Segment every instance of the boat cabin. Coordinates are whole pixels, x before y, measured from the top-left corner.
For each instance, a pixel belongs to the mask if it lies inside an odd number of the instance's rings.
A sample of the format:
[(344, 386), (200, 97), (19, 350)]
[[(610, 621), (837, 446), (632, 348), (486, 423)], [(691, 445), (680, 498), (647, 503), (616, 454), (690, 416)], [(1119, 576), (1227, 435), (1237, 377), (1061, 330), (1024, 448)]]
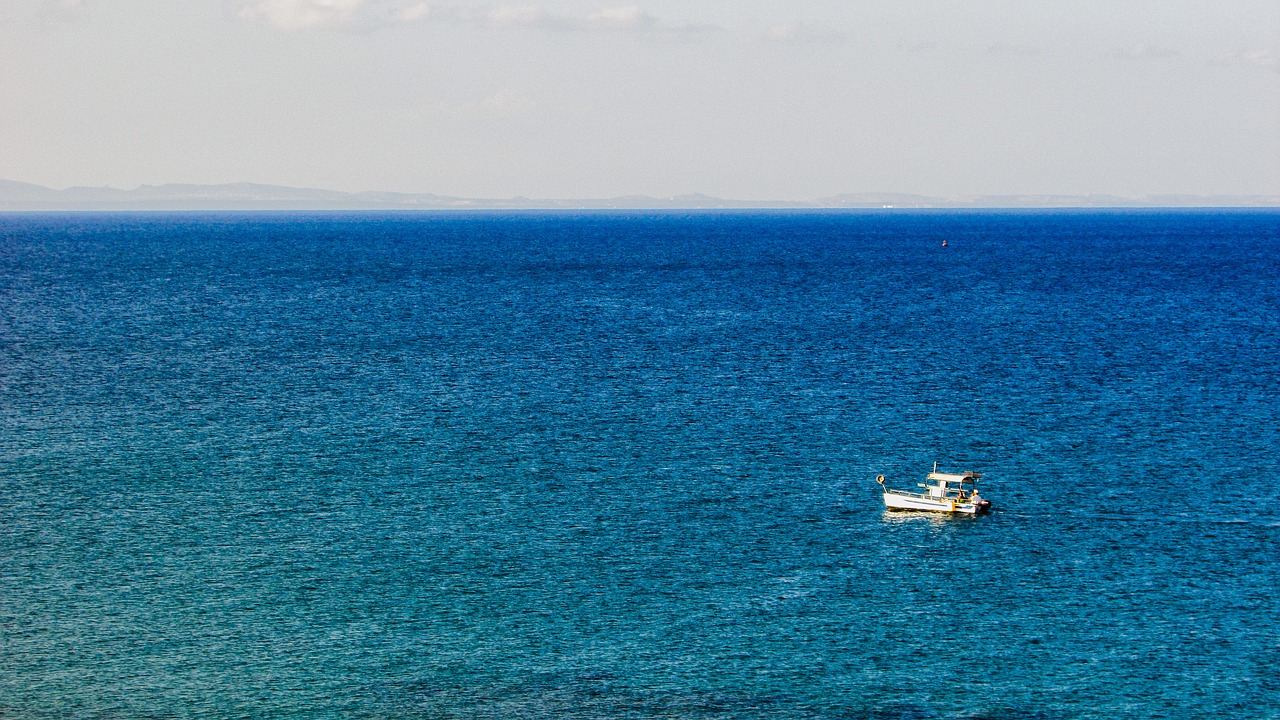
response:
[(961, 474), (945, 473), (937, 472), (935, 464), (935, 471), (928, 474), (925, 483), (918, 483), (919, 487), (925, 488), (926, 493), (929, 497), (941, 500), (951, 498), (966, 499), (976, 493), (975, 482), (981, 478), (981, 473), (970, 471)]

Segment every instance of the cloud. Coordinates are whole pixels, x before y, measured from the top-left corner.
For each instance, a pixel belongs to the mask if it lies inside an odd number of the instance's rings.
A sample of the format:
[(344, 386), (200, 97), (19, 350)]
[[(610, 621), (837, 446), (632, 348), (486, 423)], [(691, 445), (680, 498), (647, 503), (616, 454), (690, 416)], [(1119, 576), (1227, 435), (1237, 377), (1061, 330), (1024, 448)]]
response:
[(824, 43), (828, 44), (844, 42), (847, 38), (844, 34), (834, 31), (802, 23), (793, 23), (789, 22), (775, 25), (771, 27), (762, 35), (762, 39), (772, 42), (805, 44), (816, 43)]
[(506, 5), (493, 8), (485, 15), (486, 24), (529, 27), (568, 32), (608, 32), (642, 34), (669, 34), (688, 35), (716, 29), (710, 26), (667, 23), (636, 5), (618, 6), (605, 6), (584, 15), (554, 13), (534, 5)]
[(592, 13), (587, 16), (587, 21), (592, 27), (618, 30), (633, 30), (650, 31), (661, 29), (662, 25), (657, 18), (643, 11), (637, 5), (621, 7), (605, 8)]
[(1270, 70), (1274, 72), (1280, 72), (1280, 56), (1273, 49), (1264, 49), (1242, 50), (1224, 54), (1215, 58), (1215, 63), (1223, 65), (1240, 65), (1257, 67)]
[(1179, 50), (1139, 43), (1131, 48), (1111, 51), (1108, 55), (1115, 58), (1137, 60), (1162, 60), (1180, 56)]
[[(489, 9), (483, 16), (489, 24), (509, 26), (535, 26), (546, 23), (550, 18), (549, 14), (537, 6), (531, 5), (502, 5)], [(455, 18), (464, 16), (455, 14)]]
[(243, 20), (264, 22), (288, 30), (350, 25), (358, 20), (365, 5), (365, 0), (254, 0), (250, 2), (241, 3), (236, 12), (236, 16)]
[(244, 21), (265, 23), (287, 31), (320, 28), (366, 28), (429, 22), (490, 27), (517, 27), (576, 32), (606, 32), (691, 34), (713, 29), (709, 26), (668, 24), (636, 5), (606, 6), (585, 14), (555, 13), (535, 4), (504, 4), (476, 7), (431, 4), (422, 0), (233, 0), (234, 15)]
[(426, 19), (430, 16), (431, 10), (430, 6), (425, 2), (418, 2), (411, 5), (396, 8), (391, 15), (397, 23), (410, 23), (422, 21)]

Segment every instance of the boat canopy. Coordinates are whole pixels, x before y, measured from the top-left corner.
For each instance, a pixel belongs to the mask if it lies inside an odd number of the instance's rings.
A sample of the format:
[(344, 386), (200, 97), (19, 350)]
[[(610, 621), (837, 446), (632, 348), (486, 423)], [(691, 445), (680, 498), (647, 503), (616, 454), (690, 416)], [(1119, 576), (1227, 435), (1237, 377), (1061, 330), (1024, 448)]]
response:
[(927, 479), (929, 480), (942, 481), (954, 483), (969, 482), (975, 481), (981, 477), (981, 473), (968, 472), (961, 474), (956, 474), (933, 472), (928, 474)]

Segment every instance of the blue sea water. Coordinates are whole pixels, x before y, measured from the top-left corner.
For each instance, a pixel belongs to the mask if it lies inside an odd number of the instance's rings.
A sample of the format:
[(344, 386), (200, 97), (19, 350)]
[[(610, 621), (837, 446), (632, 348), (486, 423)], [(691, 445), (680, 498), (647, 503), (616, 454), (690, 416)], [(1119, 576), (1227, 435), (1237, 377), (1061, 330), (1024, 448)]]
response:
[[(856, 213), (128, 214), (0, 215), (0, 718), (794, 718), (853, 719), (1280, 718), (1280, 212), (901, 212)], [(884, 512), (875, 475), (910, 489), (938, 460), (946, 470), (981, 469), (994, 513), (976, 520)]]

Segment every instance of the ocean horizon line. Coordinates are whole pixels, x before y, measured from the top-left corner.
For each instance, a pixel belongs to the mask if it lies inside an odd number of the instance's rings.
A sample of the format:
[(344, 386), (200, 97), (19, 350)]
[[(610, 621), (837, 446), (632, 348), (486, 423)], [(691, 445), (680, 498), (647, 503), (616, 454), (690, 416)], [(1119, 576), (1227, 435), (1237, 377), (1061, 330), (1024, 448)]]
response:
[(0, 180), (0, 211), (100, 211), (121, 210), (154, 211), (279, 210), (593, 210), (798, 209), (1145, 209), (1280, 208), (1280, 195), (1256, 194), (1158, 194), (1131, 197), (1102, 193), (1082, 195), (1060, 194), (975, 194), (942, 196), (887, 192), (842, 193), (806, 200), (745, 200), (694, 193), (665, 196), (633, 194), (602, 198), (482, 198), (421, 193), (378, 191), (351, 192), (244, 182), (217, 184), (172, 183), (159, 185), (141, 185), (132, 189), (80, 186), (59, 189), (11, 180)]

